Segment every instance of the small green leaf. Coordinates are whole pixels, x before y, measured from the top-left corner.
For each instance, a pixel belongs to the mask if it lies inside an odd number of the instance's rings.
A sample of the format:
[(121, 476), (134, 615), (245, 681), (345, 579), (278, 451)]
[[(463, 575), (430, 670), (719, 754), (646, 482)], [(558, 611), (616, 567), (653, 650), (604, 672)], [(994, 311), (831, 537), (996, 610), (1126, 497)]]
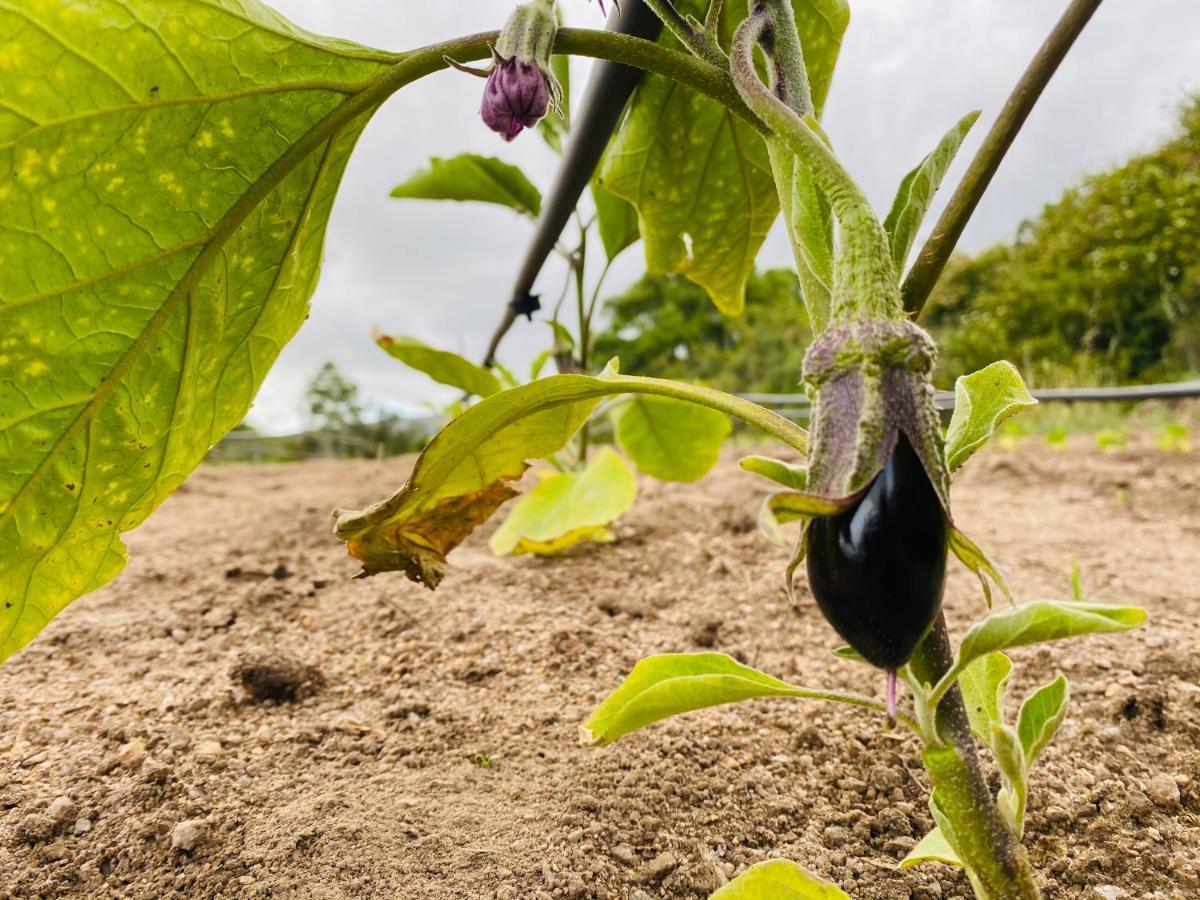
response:
[[(854, 502), (858, 495), (846, 498), (830, 498), (807, 493), (786, 491), (772, 494), (764, 501), (759, 520), (760, 526), (766, 535), (775, 543), (782, 543), (781, 525), (796, 521), (807, 522), (814, 518), (838, 515)], [(793, 568), (789, 568), (789, 579), (795, 565), (802, 561), (798, 556), (793, 558)], [(797, 549), (797, 554), (804, 545), (803, 537)]]
[(475, 364), (455, 353), (434, 348), (414, 338), (388, 335), (376, 332), (373, 337), (376, 343), (387, 353), (411, 368), (421, 371), (437, 382), (459, 389), (471, 395), (486, 397), (501, 391), (501, 384), (492, 372)]
[(976, 659), (963, 670), (959, 677), (959, 685), (962, 692), (972, 730), (986, 743), (990, 741), (993, 724), (1004, 722), (1002, 714), (1007, 685), (1013, 666), (1012, 661), (1004, 653), (996, 651)]
[(505, 206), (530, 217), (536, 217), (541, 209), (541, 194), (519, 168), (493, 157), (466, 153), (447, 159), (433, 157), (426, 168), (419, 171), (391, 191), (393, 198), (484, 202)]
[(840, 658), (865, 664), (869, 664), (865, 658), (855, 649), (849, 646), (842, 646), (833, 650), (834, 654)]
[(556, 555), (583, 541), (609, 542), (614, 538), (607, 526), (633, 506), (637, 491), (636, 479), (627, 465), (612, 449), (605, 447), (593, 458), (582, 472), (560, 472), (549, 475), (515, 504), (504, 521), (491, 538), (490, 547), (497, 555), (519, 554)]
[(552, 331), (553, 347), (555, 354), (569, 354), (574, 351), (576, 345), (575, 338), (567, 328), (555, 319), (547, 321)]
[(363, 563), (365, 576), (386, 571), (403, 571), (413, 580), (435, 588), (445, 571), (446, 555), (515, 492), (510, 483), (522, 475), (528, 459), (549, 457), (565, 446), (592, 413), (601, 398), (620, 394), (643, 394), (683, 400), (741, 418), (804, 453), (807, 448), (807, 434), (795, 424), (744, 399), (708, 388), (662, 379), (619, 375), (614, 362), (599, 376), (572, 374), (552, 376), (486, 397), (447, 424), (426, 446), (406, 483), (398, 492), (362, 511), (338, 511), (336, 531), (354, 557)]
[(1031, 767), (1042, 751), (1052, 739), (1065, 718), (1069, 704), (1069, 683), (1065, 676), (1059, 675), (1055, 680), (1041, 687), (1023, 702), (1018, 717), (1018, 733), (1027, 768)]
[(1130, 606), (1124, 607), (1092, 603), (1040, 601), (992, 614), (969, 630), (960, 645), (958, 670), (978, 658), (994, 651), (1090, 634), (1123, 632), (1141, 625), (1146, 619), (1145, 610)]
[(900, 869), (907, 869), (926, 862), (937, 862), (962, 867), (962, 863), (939, 827), (935, 827), (914, 847), (899, 865)]
[(995, 431), (1004, 421), (1023, 409), (1036, 405), (1037, 401), (1030, 395), (1017, 369), (1008, 361), (997, 361), (979, 371), (957, 379), (955, 387), (955, 407), (946, 437), (946, 456), (948, 468), (952, 471), (958, 468), (993, 435)]
[(1121, 607), (1094, 603), (1039, 601), (990, 615), (970, 629), (961, 643), (955, 664), (938, 683), (931, 696), (931, 702), (939, 701), (965, 668), (978, 658), (999, 650), (1090, 634), (1123, 632), (1142, 625), (1146, 618), (1145, 611), (1137, 607)]
[(546, 365), (554, 355), (553, 350), (548, 349), (541, 352), (532, 362), (530, 366), (530, 381), (535, 381), (540, 378)]
[(604, 701), (581, 728), (581, 741), (588, 746), (604, 746), (625, 735), (665, 718), (700, 709), (760, 697), (818, 697), (819, 693), (788, 684), (742, 664), (722, 653), (659, 654), (640, 660), (619, 688)]
[(612, 261), (624, 250), (638, 241), (640, 234), (637, 211), (629, 202), (604, 188), (597, 178), (592, 181), (592, 191), (596, 210), (598, 231), (608, 260)]
[(739, 459), (739, 466), (744, 470), (764, 477), (794, 491), (803, 492), (807, 486), (807, 467), (765, 456), (753, 455)]
[(1001, 809), (1008, 817), (1012, 825), (1019, 833), (1022, 829), (1027, 796), (1027, 777), (1028, 771), (1019, 737), (1013, 728), (1002, 723), (993, 723), (989, 743), (993, 750), (1005, 784), (998, 799)]
[(849, 896), (835, 885), (809, 873), (798, 864), (785, 860), (769, 860), (754, 865), (710, 896), (709, 900), (850, 900)]
[(1077, 557), (1072, 556), (1071, 564), (1070, 581), (1072, 599), (1076, 601), (1082, 601), (1084, 597), (1082, 585), (1080, 564)]
[(834, 516), (839, 514), (855, 501), (857, 495), (846, 498), (829, 498), (818, 495), (800, 492), (777, 492), (766, 499), (765, 508), (771, 515), (775, 523), (780, 524), (796, 521), (806, 521), (815, 518)]
[(613, 413), (615, 440), (642, 472), (664, 481), (689, 482), (698, 480), (708, 473), (717, 462), (721, 446), (732, 430), (730, 418), (719, 411), (667, 398), (643, 396), (633, 397)]
[(978, 577), (988, 608), (992, 607), (991, 585), (992, 581), (1011, 602), (1013, 598), (1011, 591), (1003, 575), (977, 544), (956, 528), (949, 528), (949, 548), (962, 563)]
[(939, 186), (964, 139), (979, 116), (979, 111), (973, 111), (961, 119), (941, 140), (935, 150), (903, 178), (892, 208), (883, 224), (891, 243), (893, 259), (898, 273), (903, 272), (909, 252)]

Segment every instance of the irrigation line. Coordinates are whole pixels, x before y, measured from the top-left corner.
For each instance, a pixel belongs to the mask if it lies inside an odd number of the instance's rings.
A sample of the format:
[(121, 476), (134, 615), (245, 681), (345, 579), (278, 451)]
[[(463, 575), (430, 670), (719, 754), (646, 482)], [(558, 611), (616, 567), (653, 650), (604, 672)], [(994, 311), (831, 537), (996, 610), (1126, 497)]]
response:
[[(1200, 397), (1200, 380), (1174, 383), (1109, 387), (1035, 389), (1030, 392), (1034, 398), (1042, 402), (1129, 402), (1151, 400), (1168, 400)], [(738, 396), (753, 403), (776, 408), (776, 412), (789, 417), (807, 413), (811, 403), (806, 395), (798, 393), (743, 393)], [(941, 410), (952, 410), (955, 405), (955, 393), (942, 390), (935, 395), (935, 405)]]

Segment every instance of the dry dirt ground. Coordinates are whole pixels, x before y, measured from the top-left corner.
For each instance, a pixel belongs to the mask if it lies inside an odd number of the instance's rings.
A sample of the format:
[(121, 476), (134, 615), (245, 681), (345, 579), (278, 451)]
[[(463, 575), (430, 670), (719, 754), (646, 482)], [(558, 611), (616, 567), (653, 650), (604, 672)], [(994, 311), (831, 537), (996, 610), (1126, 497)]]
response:
[[(0, 672), (0, 896), (163, 898), (701, 898), (755, 860), (786, 856), (832, 878), (856, 898), (964, 898), (965, 880), (941, 865), (900, 873), (894, 866), (931, 824), (915, 743), (858, 709), (782, 701), (752, 701), (659, 724), (601, 751), (578, 747), (576, 727), (640, 656), (657, 652), (719, 648), (783, 678), (880, 694), (883, 680), (829, 653), (838, 642), (809, 601), (794, 613), (780, 590), (786, 551), (768, 543), (754, 527), (763, 489), (733, 466), (732, 456), (698, 486), (645, 484), (637, 508), (618, 526), (619, 542), (552, 561), (492, 559), (481, 533), (453, 556), (454, 569), (436, 595), (393, 574), (363, 581), (330, 534), (329, 509), (372, 501), (401, 482), (411, 461), (205, 467), (130, 540), (131, 564), (114, 585), (74, 605)], [(1071, 554), (1078, 555), (1087, 592), (1102, 601), (1144, 603), (1153, 619), (1142, 631), (1017, 652), (1016, 697), (1063, 670), (1074, 685), (1070, 717), (1033, 778), (1029, 844), (1048, 897), (1200, 898), (1200, 457), (1151, 451), (1055, 451), (1032, 444), (975, 458), (955, 490), (958, 522), (1006, 567), (1020, 599), (1067, 596)], [(973, 579), (957, 566), (948, 584), (947, 609), (956, 633), (983, 609)]]

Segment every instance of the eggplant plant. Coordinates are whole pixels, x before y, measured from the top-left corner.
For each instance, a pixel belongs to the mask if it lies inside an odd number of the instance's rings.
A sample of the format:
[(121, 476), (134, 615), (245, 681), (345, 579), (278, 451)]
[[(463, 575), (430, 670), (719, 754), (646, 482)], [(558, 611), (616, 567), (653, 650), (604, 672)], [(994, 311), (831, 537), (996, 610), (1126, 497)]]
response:
[[(337, 513), (336, 531), (367, 576), (391, 570), (436, 589), (453, 549), (511, 498), (530, 461), (559, 455), (609, 398), (664, 400), (740, 419), (808, 460), (803, 468), (771, 457), (747, 458), (743, 468), (781, 484), (765, 507), (768, 524), (801, 523), (786, 583), (804, 566), (819, 607), (848, 644), (841, 655), (886, 672), (885, 700), (786, 683), (716, 653), (655, 656), (641, 661), (581, 728), (585, 743), (602, 746), (671, 715), (762, 696), (841, 702), (873, 711), (920, 738), (936, 825), (903, 865), (936, 860), (960, 866), (981, 898), (1033, 898), (1039, 890), (1021, 841), (1030, 769), (1066, 714), (1068, 687), (1061, 676), (1025, 698), (1014, 721), (1004, 715), (1010, 650), (1031, 644), (1136, 627), (1143, 612), (1076, 599), (1018, 604), (980, 619), (953, 650), (940, 608), (944, 568), (951, 553), (978, 575), (989, 605), (992, 585), (1010, 594), (995, 565), (954, 525), (950, 477), (1006, 418), (1031, 402), (1014, 368), (1001, 361), (957, 382), (955, 415), (944, 434), (930, 400), (934, 343), (914, 321), (962, 229), (1038, 95), (1101, 0), (1074, 0), (1020, 82), (911, 268), (905, 266), (932, 197), (975, 116), (967, 116), (904, 178), (891, 211), (881, 219), (841, 163), (819, 121), (849, 17), (847, 0), (624, 0), (619, 16), (647, 10), (666, 26), (661, 38), (559, 27), (556, 0), (530, 0), (516, 8), (504, 29), (394, 54), (304, 32), (256, 0), (112, 0), (103, 4), (48, 0), (0, 7), (0, 434), (0, 660), (17, 651), (71, 601), (111, 580), (125, 565), (124, 533), (144, 521), (245, 414), (268, 368), (304, 320), (317, 277), (326, 221), (350, 152), (373, 113), (393, 94), (433, 72), (488, 61), (479, 116), (506, 141), (564, 111), (554, 56), (582, 55), (647, 71), (622, 117), (598, 177), (605, 191), (634, 207), (649, 269), (682, 274), (705, 288), (722, 312), (737, 314), (758, 248), (782, 214), (815, 336), (799, 375), (813, 401), (812, 432), (737, 396), (702, 386), (620, 373), (616, 360), (492, 391), (484, 368), (472, 375), (490, 392), (447, 423), (421, 454), (406, 485), (366, 510)], [(715, 894), (721, 899), (846, 896), (789, 860), (754, 866)], [(979, 760), (980, 745), (992, 752), (1002, 779), (994, 795)]]

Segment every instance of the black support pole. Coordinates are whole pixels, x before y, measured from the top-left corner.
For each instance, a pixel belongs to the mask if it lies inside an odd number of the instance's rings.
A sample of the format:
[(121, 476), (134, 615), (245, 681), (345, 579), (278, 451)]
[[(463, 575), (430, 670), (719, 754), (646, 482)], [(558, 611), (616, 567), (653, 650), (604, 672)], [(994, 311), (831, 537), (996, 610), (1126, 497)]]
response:
[[(555, 182), (543, 206), (532, 242), (516, 279), (508, 307), (488, 349), (483, 365), (491, 366), (500, 341), (519, 315), (532, 315), (540, 306), (531, 292), (536, 280), (589, 183), (628, 102), (642, 75), (639, 69), (605, 61), (596, 61), (578, 117), (572, 116), (572, 127), (562, 164)], [(609, 19), (608, 30), (649, 40), (657, 40), (663, 24), (642, 0), (623, 0), (619, 11), (614, 10)]]

